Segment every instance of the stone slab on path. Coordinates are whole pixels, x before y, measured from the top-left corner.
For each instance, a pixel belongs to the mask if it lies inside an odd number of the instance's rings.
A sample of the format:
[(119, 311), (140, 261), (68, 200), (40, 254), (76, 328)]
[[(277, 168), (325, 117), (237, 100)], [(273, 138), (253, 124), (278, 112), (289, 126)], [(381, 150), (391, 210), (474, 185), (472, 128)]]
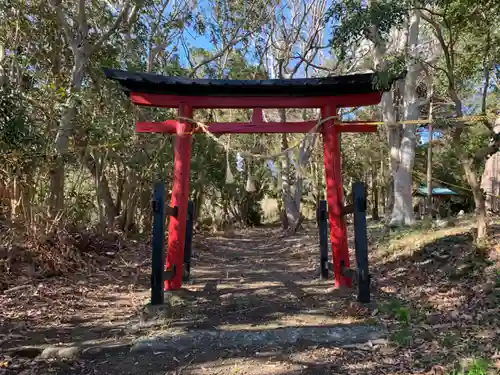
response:
[(202, 349), (207, 351), (216, 350), (237, 350), (271, 348), (275, 349), (299, 345), (336, 346), (347, 346), (364, 343), (375, 340), (382, 339), (385, 335), (383, 331), (372, 325), (341, 325), (326, 327), (286, 327), (269, 330), (236, 330), (232, 331), (216, 330), (196, 330), (180, 334), (173, 334), (169, 333), (154, 337), (147, 337), (136, 340), (129, 350), (134, 353), (143, 352), (159, 352), (163, 351), (174, 352), (183, 352)]

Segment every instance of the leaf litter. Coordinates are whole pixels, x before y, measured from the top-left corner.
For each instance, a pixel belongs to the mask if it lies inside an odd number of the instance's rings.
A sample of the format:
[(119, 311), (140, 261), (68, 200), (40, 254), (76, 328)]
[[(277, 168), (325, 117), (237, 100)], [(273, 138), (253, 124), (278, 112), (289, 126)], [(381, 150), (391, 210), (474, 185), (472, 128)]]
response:
[[(238, 374), (467, 374), (485, 361), (486, 371), (498, 370), (500, 359), (499, 326), (500, 286), (499, 259), (496, 242), (482, 249), (475, 247), (468, 229), (442, 237), (434, 230), (429, 241), (421, 238), (419, 246), (409, 251), (407, 243), (400, 256), (393, 247), (390, 258), (383, 255), (384, 247), (372, 248), (371, 265), (376, 305), (368, 307), (354, 303), (355, 291), (344, 291), (332, 296), (327, 291), (330, 282), (307, 285), (317, 270), (317, 240), (314, 228), (308, 228), (289, 249), (267, 228), (235, 234), (229, 238), (222, 236), (198, 236), (194, 245), (196, 253), (195, 276), (226, 279), (225, 300), (230, 302), (226, 313), (220, 310), (222, 299), (214, 290), (191, 283), (185, 287), (201, 297), (183, 304), (182, 316), (173, 316), (165, 329), (184, 321), (189, 329), (206, 329), (225, 325), (248, 329), (253, 325), (272, 328), (281, 324), (314, 324), (314, 318), (298, 318), (300, 312), (322, 309), (324, 321), (366, 322), (383, 327), (390, 333), (387, 339), (342, 347), (291, 348), (277, 354), (264, 349), (247, 353), (243, 350), (232, 354), (206, 348), (179, 358), (167, 360), (168, 353), (154, 353), (156, 366), (152, 366), (148, 358), (109, 357), (104, 360), (60, 362), (13, 358), (6, 355), (0, 358), (4, 370), (31, 373), (84, 373), (91, 368), (101, 373), (159, 373), (180, 371), (184, 374), (233, 374), (236, 368)], [(0, 347), (80, 341), (123, 339), (127, 327), (148, 298), (149, 266), (149, 243), (108, 240), (90, 236), (82, 250), (80, 242), (63, 240), (65, 253), (78, 252), (73, 261), (64, 266), (52, 257), (36, 258), (35, 274), (28, 278), (23, 272), (28, 267), (18, 259), (19, 272), (11, 271), (10, 278), (3, 275), (4, 292), (0, 294), (1, 313)], [(240, 290), (244, 285), (267, 290), (260, 298), (252, 298), (252, 289)], [(248, 251), (253, 245), (263, 256), (252, 259)], [(272, 280), (281, 282), (286, 287), (265, 286)], [(222, 273), (214, 272), (214, 265), (227, 265)], [(237, 237), (250, 239), (243, 248)], [(46, 259), (48, 271), (43, 271), (41, 259)], [(321, 296), (311, 296), (308, 290), (316, 290)], [(154, 371), (159, 365), (163, 372)], [(25, 249), (33, 245), (23, 244)]]

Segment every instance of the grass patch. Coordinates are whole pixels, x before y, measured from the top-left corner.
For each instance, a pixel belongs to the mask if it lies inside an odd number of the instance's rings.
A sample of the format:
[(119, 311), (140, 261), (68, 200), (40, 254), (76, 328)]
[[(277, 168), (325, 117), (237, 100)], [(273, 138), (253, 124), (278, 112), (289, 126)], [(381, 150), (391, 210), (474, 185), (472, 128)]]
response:
[(486, 375), (490, 374), (489, 369), (491, 364), (488, 360), (481, 358), (474, 358), (469, 363), (460, 365), (459, 368), (454, 369), (449, 375)]
[(388, 303), (382, 304), (379, 308), (380, 312), (388, 315), (400, 323), (407, 325), (409, 324), (412, 316), (411, 309), (409, 306), (405, 305), (399, 300), (395, 299), (391, 299)]
[(402, 329), (395, 331), (391, 334), (391, 341), (393, 342), (400, 347), (406, 347), (412, 345), (413, 341), (413, 332), (407, 327), (403, 327)]
[(376, 246), (378, 255), (384, 258), (396, 257), (407, 254), (411, 254), (415, 251), (443, 237), (452, 236), (465, 232), (471, 228), (471, 223), (467, 222), (460, 223), (460, 224), (453, 227), (438, 229), (434, 229), (430, 227), (424, 222), (416, 225), (415, 227), (402, 229), (398, 229), (388, 233), (377, 241)]

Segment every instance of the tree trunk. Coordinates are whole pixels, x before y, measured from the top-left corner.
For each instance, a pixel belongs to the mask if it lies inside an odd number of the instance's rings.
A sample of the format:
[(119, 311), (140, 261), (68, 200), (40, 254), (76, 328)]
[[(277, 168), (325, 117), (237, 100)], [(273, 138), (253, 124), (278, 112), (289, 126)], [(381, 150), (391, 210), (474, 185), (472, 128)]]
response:
[[(474, 157), (468, 155), (461, 142), (461, 138), (464, 128), (462, 125), (455, 128), (452, 132), (452, 141), (459, 160), (463, 167), (466, 178), (472, 190), (477, 216), (477, 240), (481, 240), (487, 237), (487, 215), (485, 199), (481, 190), (476, 171), (474, 169)], [(462, 103), (453, 85), (453, 81), (451, 78), (449, 83), (448, 92), (454, 103), (457, 117), (463, 117)]]
[(22, 206), (24, 219), (27, 224), (32, 228), (34, 223), (33, 208), (33, 202), (35, 194), (35, 180), (33, 176), (35, 171), (29, 169), (26, 173), (26, 181), (24, 186), (22, 190)]
[[(400, 128), (395, 125), (396, 120), (395, 115), (393, 92), (389, 91), (384, 93), (381, 100), (382, 116), (384, 123), (387, 127), (387, 131), (389, 150), (389, 158), (388, 163), (390, 167), (390, 177), (385, 190), (386, 194), (386, 203), (384, 211), (386, 213), (392, 211), (394, 204), (394, 197), (393, 178), (399, 158), (399, 150)], [(378, 64), (382, 64), (383, 57), (385, 53), (385, 47), (380, 46), (375, 48), (375, 59)]]
[(49, 172), (49, 214), (52, 219), (54, 219), (60, 215), (64, 209), (64, 197), (65, 175), (65, 165), (64, 160), (62, 155), (56, 155), (52, 161)]
[[(282, 172), (281, 170), (282, 186), (283, 214), (281, 216), (282, 227), (293, 232), (295, 232), (298, 228), (300, 217), (300, 212), (297, 207), (295, 198), (292, 194), (292, 188), (290, 182), (290, 160), (287, 153), (282, 159)], [(287, 134), (284, 132), (281, 136), (281, 149), (285, 150), (289, 148)], [(286, 109), (280, 109), (280, 118), (281, 122), (286, 122)]]
[(384, 161), (383, 152), (380, 158), (380, 168), (378, 176), (379, 177), (379, 181), (378, 185), (380, 186), (380, 190), (381, 208), (384, 218), (387, 212), (386, 201), (387, 196), (386, 198), (385, 178)]
[[(390, 147), (389, 161), (393, 183), (393, 188), (389, 190), (389, 204), (392, 210), (390, 225), (410, 225), (414, 223), (413, 211), (411, 203), (411, 176), (413, 165), (415, 149), (415, 138), (414, 125), (404, 125), (403, 132), (401, 139), (401, 128), (396, 125), (396, 111), (394, 105), (393, 90), (383, 94), (381, 104), (383, 121), (387, 125), (389, 149)], [(416, 81), (420, 65), (408, 58), (409, 70), (405, 82), (405, 98), (406, 114), (409, 118), (418, 114), (418, 105), (416, 101)], [(374, 45), (374, 61), (377, 69), (387, 70), (386, 51), (386, 46), (375, 23), (370, 29), (369, 35)], [(409, 55), (415, 54), (418, 42), (419, 18), (415, 11), (411, 16), (408, 38)], [(407, 106), (413, 102), (412, 108)]]
[(141, 229), (142, 233), (148, 233), (152, 231), (152, 211), (151, 213), (152, 192), (149, 184), (145, 186), (144, 183), (141, 187), (140, 203), (141, 221)]
[[(396, 170), (394, 174), (394, 204), (391, 217), (390, 226), (411, 226), (415, 224), (412, 200), (412, 175), (415, 155), (416, 139), (416, 125), (410, 124), (404, 124), (403, 127), (399, 151), (399, 162)], [(416, 60), (416, 54), (419, 44), (419, 34), (420, 16), (416, 10), (411, 13), (408, 34), (408, 54), (407, 58), (408, 64), (408, 72), (405, 79), (404, 94), (405, 120), (418, 120), (420, 113), (420, 106), (417, 91), (418, 78), (422, 70), (422, 64)]]
[(487, 215), (485, 199), (481, 190), (476, 171), (474, 169), (474, 159), (471, 157), (467, 157), (466, 153), (462, 149), (462, 145), (459, 137), (453, 137), (454, 145), (460, 161), (463, 166), (466, 178), (471, 188), (475, 204), (477, 217), (477, 239), (481, 240), (487, 237)]
[(415, 155), (415, 148), (416, 144), (415, 135), (415, 127), (410, 125), (405, 125), (403, 132), (403, 137), (401, 142), (400, 153), (401, 156), (399, 165), (393, 178), (394, 186), (394, 202), (390, 224), (392, 226), (411, 226), (415, 224), (412, 201), (412, 174)]
[(116, 182), (117, 186), (116, 201), (116, 211), (117, 215), (120, 215), (122, 208), (125, 183), (125, 176), (126, 170), (125, 166), (122, 171), (118, 165), (117, 166), (117, 177)]
[(12, 175), (13, 177), (11, 186), (10, 203), (10, 221), (13, 222), (17, 221), (19, 214), (18, 209), (20, 208), (22, 196), (22, 193), (19, 185), (18, 178), (15, 171), (12, 171)]
[[(283, 171), (281, 175), (282, 181), (282, 191), (283, 207), (282, 226), (286, 229), (293, 233), (296, 232), (300, 224), (300, 212), (297, 206), (296, 200), (292, 195), (289, 177), (290, 167), (290, 161), (287, 154), (283, 159), (282, 166), (283, 164)], [(288, 143), (286, 134), (282, 134), (282, 145), (287, 145), (287, 146), (283, 148), (288, 148)], [(299, 181), (295, 182), (299, 184)]]
[(78, 101), (77, 96), (82, 84), (84, 76), (84, 68), (87, 61), (85, 55), (76, 56), (73, 68), (68, 98), (65, 104), (66, 108), (60, 121), (55, 141), (55, 155), (50, 167), (49, 175), (50, 180), (49, 185), (49, 214), (54, 220), (64, 209), (65, 166), (65, 157), (68, 150), (69, 138), (73, 129), (73, 121), (77, 112)]
[(5, 48), (3, 43), (0, 43), (0, 86), (2, 86), (6, 84), (7, 82), (7, 75), (5, 70), (3, 67), (2, 61), (4, 60), (5, 56)]
[[(314, 180), (313, 189), (315, 201), (315, 206), (314, 206), (316, 211), (318, 210), (320, 203), (321, 198), (322, 200), (323, 193), (321, 179), (322, 174), (320, 173), (320, 169), (317, 161), (313, 162), (313, 182)], [(317, 225), (319, 225), (319, 221), (317, 219)]]
[(194, 222), (198, 222), (199, 219), (202, 211), (202, 207), (204, 202), (205, 195), (204, 191), (203, 186), (201, 186), (195, 191), (194, 198), (194, 202), (195, 208), (193, 220)]
[(123, 203), (124, 203), (122, 211), (120, 215), (120, 220), (121, 228), (125, 233), (133, 229), (133, 227), (135, 216), (136, 206), (138, 198), (136, 192), (136, 185), (137, 177), (134, 170), (130, 170), (127, 174), (127, 180), (125, 188), (124, 195)]
[(196, 223), (200, 216), (205, 197), (205, 174), (202, 170), (199, 174), (197, 183), (193, 187), (193, 197), (194, 205), (193, 222)]
[(108, 181), (104, 173), (102, 165), (99, 165), (99, 162), (87, 152), (83, 157), (86, 166), (94, 178), (96, 190), (99, 211), (101, 211), (101, 204), (104, 204), (104, 209), (106, 224), (107, 228), (112, 229), (114, 224), (114, 220), (118, 213), (110, 190)]
[(371, 184), (372, 206), (372, 220), (376, 220), (376, 221), (380, 220), (379, 211), (379, 191), (377, 181), (378, 183), (377, 169), (372, 163), (371, 168)]

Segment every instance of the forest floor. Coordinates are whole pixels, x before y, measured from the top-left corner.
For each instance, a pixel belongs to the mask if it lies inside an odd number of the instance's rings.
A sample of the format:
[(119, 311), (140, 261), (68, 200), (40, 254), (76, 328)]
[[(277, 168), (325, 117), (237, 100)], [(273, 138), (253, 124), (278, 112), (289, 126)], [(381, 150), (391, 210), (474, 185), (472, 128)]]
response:
[(318, 280), (318, 233), (312, 224), (307, 224), (305, 230), (294, 236), (284, 238), (279, 228), (267, 227), (217, 235), (199, 234), (195, 235), (192, 279), (181, 292), (167, 295), (167, 304), (158, 310), (146, 307), (149, 297), (150, 247), (148, 243), (131, 241), (109, 244), (93, 245), (95, 252), (86, 252), (80, 261), (89, 264), (54, 277), (6, 279), (0, 292), (0, 374), (181, 374), (185, 375), (218, 374), (287, 374), (451, 374), (452, 369), (461, 366), (469, 370), (462, 373), (480, 375), (500, 370), (500, 225), (493, 226), (491, 243), (479, 248), (473, 244), (471, 231), (472, 223), (465, 220), (452, 227), (432, 230), (416, 229), (388, 234), (377, 224), (370, 225), (371, 252), (370, 257), (374, 301), (369, 307), (356, 304), (356, 290), (333, 290), (331, 280)]

